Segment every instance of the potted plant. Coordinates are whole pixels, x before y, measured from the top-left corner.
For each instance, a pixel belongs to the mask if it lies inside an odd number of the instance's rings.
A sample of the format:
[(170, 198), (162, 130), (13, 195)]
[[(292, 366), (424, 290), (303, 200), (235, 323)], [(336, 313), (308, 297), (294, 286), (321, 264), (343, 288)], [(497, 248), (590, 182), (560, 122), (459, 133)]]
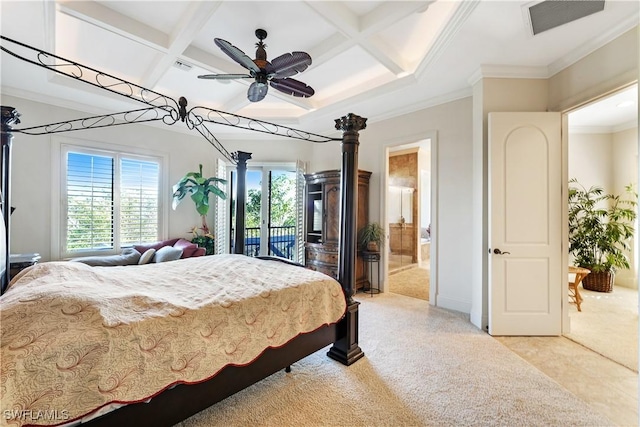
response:
[(600, 186), (593, 186), (588, 189), (578, 183), (576, 179), (571, 179), (569, 193), (569, 252), (574, 255), (574, 262), (577, 266), (589, 269), (591, 273), (583, 279), (582, 284), (585, 289), (603, 292), (612, 292), (616, 269), (626, 269), (630, 268), (627, 256), (624, 251), (630, 251), (630, 241), (634, 234), (633, 224), (636, 218), (637, 194), (630, 184), (624, 188), (628, 198), (622, 199), (620, 195), (606, 194)]
[(198, 213), (201, 217), (201, 227), (202, 235), (199, 234), (197, 227), (193, 227), (192, 231), (193, 235), (192, 242), (198, 244), (198, 246), (206, 248), (207, 255), (214, 253), (214, 237), (211, 233), (207, 224), (206, 219), (209, 209), (209, 197), (212, 193), (216, 196), (222, 199), (226, 199), (226, 194), (216, 185), (221, 184), (226, 184), (226, 180), (215, 177), (205, 178), (202, 173), (202, 163), (199, 166), (199, 172), (188, 172), (178, 183), (173, 186), (173, 201), (172, 206), (174, 210), (187, 194), (190, 194)]
[(379, 250), (384, 244), (384, 230), (379, 223), (375, 222), (371, 222), (366, 224), (359, 232), (359, 242), (362, 250), (365, 250), (371, 252), (379, 252)]

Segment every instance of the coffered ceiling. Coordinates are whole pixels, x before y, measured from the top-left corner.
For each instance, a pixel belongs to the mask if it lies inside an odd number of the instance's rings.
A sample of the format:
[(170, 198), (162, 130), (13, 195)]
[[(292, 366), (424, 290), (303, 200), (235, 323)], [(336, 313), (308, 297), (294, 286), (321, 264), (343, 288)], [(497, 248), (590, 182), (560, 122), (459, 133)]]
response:
[[(470, 95), (471, 85), (479, 76), (548, 77), (637, 25), (639, 7), (636, 1), (606, 1), (605, 10), (533, 36), (526, 8), (538, 2), (522, 1), (118, 1), (0, 1), (2, 35), (114, 75), (172, 97), (186, 96), (190, 106), (199, 105), (327, 134), (335, 118), (352, 112), (376, 121)], [(265, 40), (268, 60), (291, 51), (307, 51), (314, 60), (308, 69), (293, 77), (314, 88), (315, 96), (299, 99), (270, 88), (265, 100), (255, 103), (248, 102), (246, 93), (251, 80), (218, 81), (197, 79), (199, 74), (247, 72), (215, 46), (213, 38), (225, 39), (254, 59), (255, 55), (256, 31), (260, 27), (269, 33)], [(19, 61), (2, 52), (0, 81), (3, 93), (100, 114), (141, 107), (137, 103)]]

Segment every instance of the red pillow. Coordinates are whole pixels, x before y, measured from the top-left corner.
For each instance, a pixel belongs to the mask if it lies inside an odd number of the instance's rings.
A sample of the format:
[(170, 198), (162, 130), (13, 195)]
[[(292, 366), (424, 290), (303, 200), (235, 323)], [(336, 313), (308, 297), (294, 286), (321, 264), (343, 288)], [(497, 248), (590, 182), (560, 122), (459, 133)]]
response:
[(198, 248), (197, 244), (188, 241), (184, 239), (180, 239), (172, 246), (176, 248), (182, 249), (183, 252), (181, 258), (185, 258), (192, 257), (197, 250)]

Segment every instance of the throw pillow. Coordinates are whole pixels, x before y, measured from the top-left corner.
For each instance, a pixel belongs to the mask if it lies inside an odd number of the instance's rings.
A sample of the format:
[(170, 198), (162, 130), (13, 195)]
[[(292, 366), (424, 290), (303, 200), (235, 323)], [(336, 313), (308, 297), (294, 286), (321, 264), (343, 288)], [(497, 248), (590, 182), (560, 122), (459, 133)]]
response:
[(166, 246), (157, 250), (155, 254), (153, 262), (158, 263), (169, 261), (178, 260), (181, 256), (183, 251), (181, 249), (170, 246)]
[(128, 248), (123, 250), (122, 254), (118, 255), (95, 256), (75, 258), (69, 261), (80, 262), (92, 266), (114, 266), (133, 265), (139, 263), (140, 254), (138, 251), (132, 248)]
[(146, 264), (150, 262), (153, 258), (156, 252), (156, 250), (152, 248), (150, 248), (145, 251), (141, 256), (138, 263), (140, 265)]
[(181, 258), (185, 258), (192, 257), (197, 250), (198, 246), (194, 243), (193, 243), (181, 238), (172, 246), (175, 248), (182, 249), (183, 253), (182, 252)]

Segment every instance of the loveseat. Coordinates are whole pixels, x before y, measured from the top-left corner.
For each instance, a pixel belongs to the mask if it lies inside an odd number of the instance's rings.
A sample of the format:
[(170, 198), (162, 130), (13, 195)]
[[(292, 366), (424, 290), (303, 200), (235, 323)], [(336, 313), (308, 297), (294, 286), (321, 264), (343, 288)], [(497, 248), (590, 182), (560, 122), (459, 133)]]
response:
[(185, 239), (181, 238), (175, 238), (152, 243), (136, 245), (132, 247), (124, 249), (121, 254), (115, 255), (93, 256), (73, 258), (69, 261), (80, 262), (93, 266), (113, 266), (140, 265), (153, 262), (159, 263), (179, 259), (205, 255), (207, 249), (199, 247)]

